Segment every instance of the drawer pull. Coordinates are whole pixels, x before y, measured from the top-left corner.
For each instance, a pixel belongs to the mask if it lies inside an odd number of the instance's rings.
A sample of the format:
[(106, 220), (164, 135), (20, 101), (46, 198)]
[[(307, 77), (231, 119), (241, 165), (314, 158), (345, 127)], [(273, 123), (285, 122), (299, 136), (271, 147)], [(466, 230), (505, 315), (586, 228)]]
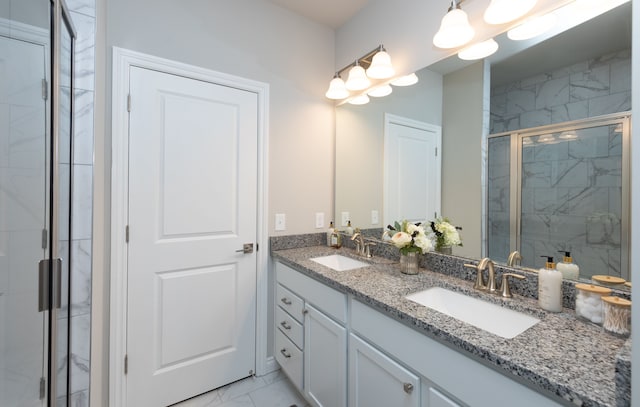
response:
[(286, 305), (291, 305), (292, 303), (293, 302), (289, 299), (285, 297), (284, 297), (280, 300)]
[(282, 321), (280, 324), (284, 329), (289, 330), (291, 329), (291, 327), (286, 321)]
[(406, 394), (411, 394), (414, 388), (413, 384), (409, 383), (404, 383), (403, 388)]
[(286, 358), (291, 358), (291, 354), (289, 352), (288, 353), (284, 347), (283, 349), (280, 350), (282, 351), (280, 351), (282, 355)]
[(305, 315), (309, 312), (308, 311), (307, 309), (303, 309), (302, 312), (303, 315)]

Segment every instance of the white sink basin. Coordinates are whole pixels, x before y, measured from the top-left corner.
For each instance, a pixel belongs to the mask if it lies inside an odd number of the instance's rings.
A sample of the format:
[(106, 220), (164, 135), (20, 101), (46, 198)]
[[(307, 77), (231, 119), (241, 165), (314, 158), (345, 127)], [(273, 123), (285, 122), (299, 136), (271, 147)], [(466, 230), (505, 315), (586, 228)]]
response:
[(539, 319), (492, 303), (439, 287), (435, 287), (411, 294), (405, 297), (410, 300), (450, 316), (464, 322), (504, 338), (511, 339), (538, 323)]
[(337, 271), (345, 271), (363, 267), (369, 266), (369, 264), (344, 256), (335, 254), (334, 255), (312, 258), (310, 260)]

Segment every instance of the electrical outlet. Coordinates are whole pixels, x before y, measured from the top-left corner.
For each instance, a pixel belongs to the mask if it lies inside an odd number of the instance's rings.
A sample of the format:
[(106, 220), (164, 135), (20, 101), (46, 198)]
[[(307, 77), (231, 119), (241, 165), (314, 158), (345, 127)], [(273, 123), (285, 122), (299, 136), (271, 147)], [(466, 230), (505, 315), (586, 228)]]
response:
[(376, 210), (372, 210), (371, 213), (371, 224), (373, 225), (377, 225), (379, 222), (379, 212)]
[(349, 212), (342, 212), (341, 215), (341, 226), (347, 226), (349, 219), (350, 221), (350, 216)]
[(317, 229), (324, 228), (324, 213), (316, 213), (315, 218), (315, 226)]
[(276, 214), (275, 217), (275, 230), (278, 231), (282, 231), (286, 230), (286, 219), (285, 214)]

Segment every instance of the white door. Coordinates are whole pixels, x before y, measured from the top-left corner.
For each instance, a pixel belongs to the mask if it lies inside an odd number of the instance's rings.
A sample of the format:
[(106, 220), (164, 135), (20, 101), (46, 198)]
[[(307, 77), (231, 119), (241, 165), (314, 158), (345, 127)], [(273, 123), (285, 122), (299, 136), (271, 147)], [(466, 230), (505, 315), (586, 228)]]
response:
[(354, 407), (384, 406), (403, 407), (418, 407), (420, 403), (420, 379), (415, 375), (353, 334), (351, 334), (349, 348), (349, 406)]
[(387, 114), (385, 118), (384, 153), (384, 225), (405, 219), (411, 221), (423, 221), (435, 218), (440, 211), (441, 135), (441, 127)]
[(131, 108), (129, 142), (129, 234), (127, 345), (128, 368), (127, 379), (127, 402), (129, 406), (166, 406), (248, 376), (255, 371), (255, 337), (256, 253), (237, 252), (247, 243), (255, 245), (257, 212), (257, 94), (250, 92), (133, 66), (130, 72)]
[(347, 336), (345, 328), (332, 320), (312, 306), (307, 304), (304, 325), (305, 332), (304, 341), (304, 388), (307, 399), (316, 407), (345, 407), (347, 403), (346, 373), (347, 367), (346, 351), (347, 347)]

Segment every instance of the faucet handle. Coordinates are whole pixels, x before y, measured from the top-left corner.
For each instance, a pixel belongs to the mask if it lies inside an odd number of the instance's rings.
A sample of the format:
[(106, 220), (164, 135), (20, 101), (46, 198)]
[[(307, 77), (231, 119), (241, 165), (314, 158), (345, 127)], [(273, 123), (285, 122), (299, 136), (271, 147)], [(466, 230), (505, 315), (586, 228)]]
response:
[(376, 243), (370, 242), (366, 242), (365, 244), (364, 242), (365, 251), (364, 255), (368, 258), (374, 257), (373, 256), (370, 251), (370, 247), (372, 246), (376, 246)]
[(510, 273), (504, 273), (502, 276), (501, 292), (501, 296), (504, 298), (512, 298), (513, 296), (510, 289), (508, 277), (513, 277), (522, 280), (526, 279), (526, 277), (518, 274)]
[(487, 287), (486, 283), (484, 282), (482, 269), (477, 265), (464, 263), (464, 267), (476, 269), (477, 272), (476, 281), (474, 284), (473, 288), (477, 290), (481, 290), (486, 291)]

